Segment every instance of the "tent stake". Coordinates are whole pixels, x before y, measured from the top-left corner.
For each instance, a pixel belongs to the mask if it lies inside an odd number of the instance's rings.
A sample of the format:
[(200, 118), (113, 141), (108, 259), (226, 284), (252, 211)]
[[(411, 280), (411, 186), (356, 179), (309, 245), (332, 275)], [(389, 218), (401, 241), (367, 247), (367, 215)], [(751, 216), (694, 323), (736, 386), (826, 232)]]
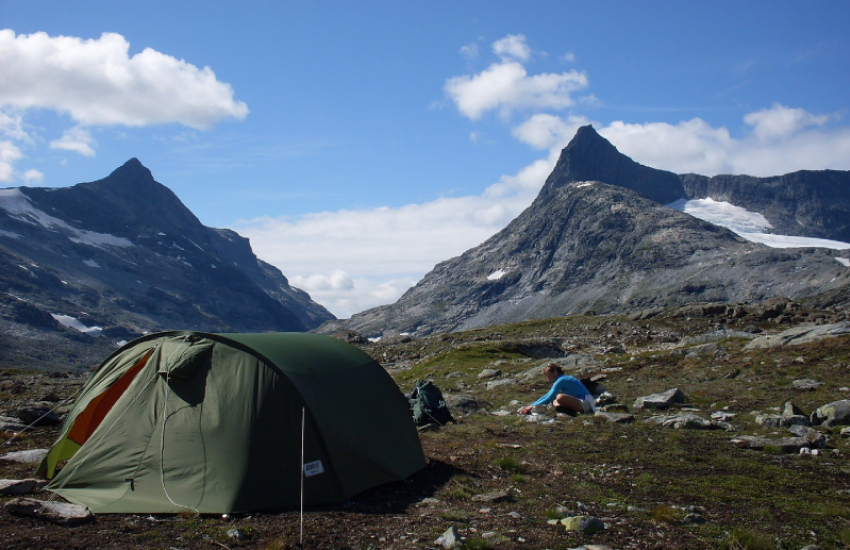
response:
[(302, 419), (301, 442), (301, 484), (300, 517), (300, 532), (299, 536), (300, 542), (303, 546), (303, 520), (304, 486), (304, 464), (305, 430), (305, 407), (302, 407)]

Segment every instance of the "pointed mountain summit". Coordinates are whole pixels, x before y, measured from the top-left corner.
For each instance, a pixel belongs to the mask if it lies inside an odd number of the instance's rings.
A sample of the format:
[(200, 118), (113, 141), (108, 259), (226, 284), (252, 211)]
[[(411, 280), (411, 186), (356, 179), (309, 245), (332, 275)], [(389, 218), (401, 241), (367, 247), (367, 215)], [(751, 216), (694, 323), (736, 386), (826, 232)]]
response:
[(574, 314), (627, 312), (699, 302), (728, 303), (752, 303), (775, 297), (803, 298), (850, 287), (850, 270), (835, 260), (833, 252), (821, 249), (774, 249), (747, 241), (728, 230), (662, 205), (687, 196), (677, 175), (638, 164), (620, 153), (590, 127), (583, 127), (563, 151), (559, 161), (536, 200), (502, 231), (460, 256), (439, 264), (394, 304), (371, 309), (346, 320), (328, 322), (319, 329), (324, 333), (349, 328), (370, 336), (397, 331), (420, 335), (470, 329), (496, 324)]
[(572, 182), (600, 181), (633, 190), (660, 204), (668, 204), (687, 196), (679, 176), (675, 174), (641, 165), (618, 151), (614, 145), (597, 133), (593, 127), (589, 125), (580, 128), (567, 146), (563, 149), (555, 168), (547, 180), (539, 195), (537, 200), (545, 200), (557, 189)]

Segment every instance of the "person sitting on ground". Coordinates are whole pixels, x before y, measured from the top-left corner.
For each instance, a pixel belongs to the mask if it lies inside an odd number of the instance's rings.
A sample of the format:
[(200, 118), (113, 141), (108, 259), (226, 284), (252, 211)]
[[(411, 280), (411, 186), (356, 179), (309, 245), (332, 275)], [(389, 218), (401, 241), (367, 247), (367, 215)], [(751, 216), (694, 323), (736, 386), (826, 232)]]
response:
[(519, 409), (520, 414), (530, 414), (534, 406), (553, 404), (557, 412), (569, 412), (586, 414), (596, 412), (595, 400), (585, 386), (576, 378), (565, 374), (560, 366), (551, 362), (543, 371), (552, 386), (548, 393), (530, 405)]

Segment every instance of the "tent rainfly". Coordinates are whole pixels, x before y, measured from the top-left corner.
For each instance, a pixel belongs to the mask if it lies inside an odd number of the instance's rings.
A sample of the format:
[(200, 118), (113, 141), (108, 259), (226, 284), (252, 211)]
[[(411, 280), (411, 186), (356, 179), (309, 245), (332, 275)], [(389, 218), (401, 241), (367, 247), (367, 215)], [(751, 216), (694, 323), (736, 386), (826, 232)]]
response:
[[(369, 488), (406, 478), (426, 465), (407, 401), (396, 384), (380, 365), (356, 347), (330, 337), (307, 333), (211, 334), (196, 332), (163, 332), (142, 337), (118, 349), (95, 370), (62, 427), (62, 432), (37, 471), (52, 480), (45, 488), (97, 513), (171, 513), (191, 510), (200, 513), (231, 513), (299, 507), (303, 482), (303, 501), (306, 506), (343, 502)], [(68, 461), (57, 474), (57, 464)]]

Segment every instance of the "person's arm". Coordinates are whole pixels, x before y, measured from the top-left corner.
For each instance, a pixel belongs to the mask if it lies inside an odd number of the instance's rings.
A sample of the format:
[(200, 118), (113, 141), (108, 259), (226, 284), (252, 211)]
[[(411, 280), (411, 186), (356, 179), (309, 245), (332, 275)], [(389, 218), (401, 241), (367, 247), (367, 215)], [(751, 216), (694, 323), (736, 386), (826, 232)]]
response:
[(548, 393), (531, 404), (531, 407), (535, 406), (548, 404), (552, 403), (559, 392), (556, 388), (557, 388), (558, 384), (557, 380), (552, 386)]

